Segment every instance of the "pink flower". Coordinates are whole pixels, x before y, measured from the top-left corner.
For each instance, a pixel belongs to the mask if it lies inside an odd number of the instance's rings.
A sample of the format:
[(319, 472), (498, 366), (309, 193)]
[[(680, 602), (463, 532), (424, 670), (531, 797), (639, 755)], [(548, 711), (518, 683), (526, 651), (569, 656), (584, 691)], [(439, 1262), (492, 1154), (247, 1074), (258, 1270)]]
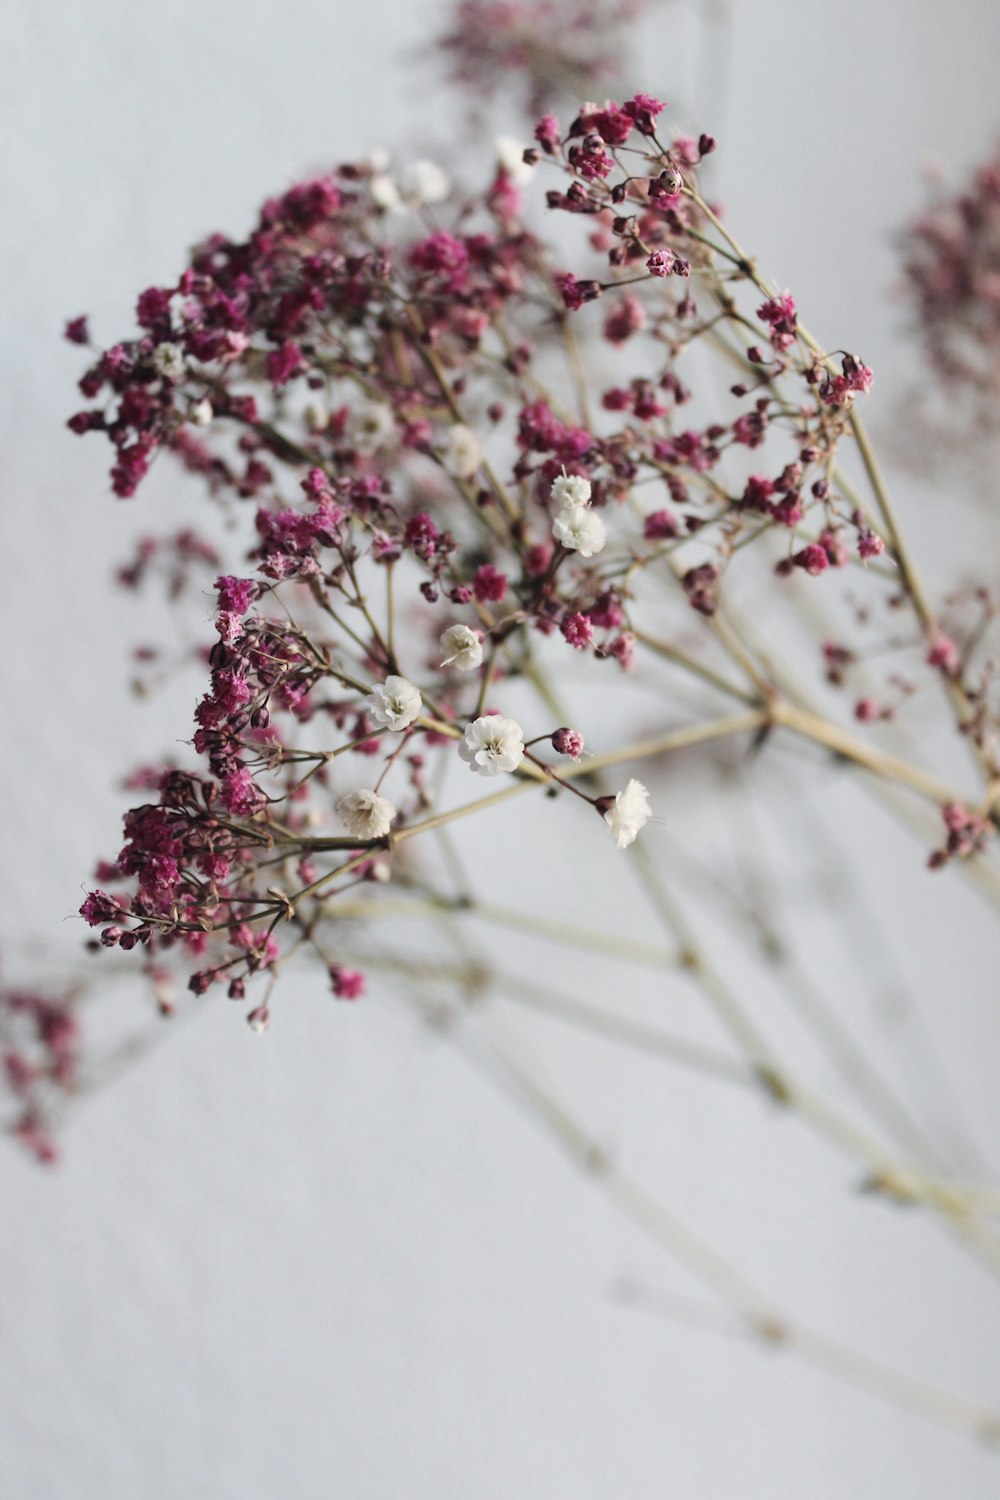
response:
[(645, 93), (639, 93), (622, 105), (622, 112), (633, 121), (637, 129), (643, 134), (652, 135), (655, 129), (654, 120), (666, 107), (664, 103)]
[(543, 116), (535, 127), (534, 134), (535, 139), (547, 154), (554, 155), (560, 145), (560, 132), (558, 122), (553, 115), (549, 114)]
[(568, 755), (575, 761), (579, 761), (584, 747), (584, 737), (580, 731), (566, 726), (555, 731), (552, 736), (553, 748), (560, 754)]
[(361, 998), (365, 992), (366, 984), (365, 975), (361, 972), (352, 970), (340, 965), (335, 964), (330, 966), (329, 973), (332, 989), (335, 996), (340, 999), (351, 1001)]
[(491, 564), (484, 564), (477, 569), (472, 581), (475, 597), (480, 603), (502, 601), (506, 593), (507, 585), (507, 578)]
[(610, 311), (604, 321), (603, 329), (605, 338), (614, 345), (620, 345), (627, 341), (633, 334), (645, 328), (647, 320), (645, 309), (635, 296), (625, 295)]
[(675, 538), (680, 534), (680, 528), (675, 516), (665, 509), (661, 509), (647, 515), (644, 520), (643, 527), (644, 538), (651, 541)]
[(809, 544), (791, 557), (793, 565), (812, 575), (816, 576), (827, 570), (830, 564), (828, 553), (823, 546), (816, 544)]
[(574, 613), (567, 616), (560, 628), (564, 637), (570, 645), (579, 650), (584, 650), (593, 640), (593, 628), (591, 620), (585, 615), (578, 613)]
[(304, 363), (301, 349), (295, 342), (289, 342), (267, 354), (266, 369), (268, 377), (275, 386), (281, 386), (288, 383), (302, 368)]

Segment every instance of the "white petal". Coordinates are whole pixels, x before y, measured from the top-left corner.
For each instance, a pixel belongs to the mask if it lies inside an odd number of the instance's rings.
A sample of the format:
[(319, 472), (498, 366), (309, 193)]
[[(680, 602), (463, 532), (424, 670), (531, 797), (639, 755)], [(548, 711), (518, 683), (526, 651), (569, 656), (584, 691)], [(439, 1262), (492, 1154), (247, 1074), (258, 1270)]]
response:
[(413, 163), (406, 169), (405, 180), (409, 195), (419, 204), (430, 205), (441, 201), (447, 197), (451, 186), (450, 180), (444, 170), (435, 162), (423, 159)]
[(532, 176), (533, 167), (524, 161), (524, 145), (515, 138), (504, 135), (497, 138), (495, 144), (500, 165), (514, 184), (523, 184)]

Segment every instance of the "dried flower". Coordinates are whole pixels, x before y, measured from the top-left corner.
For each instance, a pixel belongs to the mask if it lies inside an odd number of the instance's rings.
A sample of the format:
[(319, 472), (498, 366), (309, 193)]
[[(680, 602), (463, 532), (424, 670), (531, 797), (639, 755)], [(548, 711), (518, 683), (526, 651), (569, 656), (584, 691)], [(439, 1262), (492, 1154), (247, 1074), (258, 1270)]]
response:
[(340, 999), (353, 1001), (362, 997), (365, 991), (366, 982), (364, 974), (337, 964), (332, 964), (329, 969), (329, 974), (334, 995)]
[(553, 535), (567, 550), (579, 552), (582, 557), (588, 558), (600, 552), (606, 544), (606, 529), (600, 516), (586, 506), (571, 503), (560, 510), (553, 523)]
[(483, 458), (482, 444), (474, 431), (464, 424), (457, 424), (448, 429), (442, 455), (445, 466), (459, 478), (467, 480), (473, 477), (481, 465)]
[(442, 634), (440, 641), (441, 650), (445, 653), (441, 666), (452, 666), (459, 671), (473, 671), (482, 664), (484, 653), (480, 634), (464, 624), (454, 624)]
[(336, 805), (336, 813), (352, 835), (364, 839), (376, 839), (386, 837), (397, 811), (390, 802), (371, 789), (359, 789), (340, 798)]
[(391, 212), (402, 207), (402, 198), (398, 188), (393, 178), (385, 172), (376, 172), (369, 180), (369, 191), (373, 201), (378, 208), (386, 212)]
[(399, 732), (409, 727), (419, 716), (422, 710), (422, 699), (419, 690), (402, 676), (391, 675), (373, 689), (367, 700), (369, 716), (376, 726)]
[(515, 138), (505, 135), (498, 138), (495, 143), (500, 166), (514, 184), (523, 184), (531, 178), (533, 170), (532, 165), (524, 160), (525, 146)]
[(472, 112), (479, 115), (484, 100), (501, 91), (508, 105), (516, 90), (525, 94), (532, 116), (537, 116), (552, 100), (565, 95), (567, 88), (578, 98), (583, 91), (602, 98), (620, 71), (626, 29), (648, 0), (459, 0), (448, 8), (447, 30), (437, 39), (437, 46), (449, 63), (450, 83), (466, 91)]
[(404, 184), (408, 197), (418, 206), (437, 204), (447, 198), (451, 188), (450, 179), (441, 166), (430, 160), (422, 159), (409, 164), (404, 175)]
[(458, 747), (459, 754), (475, 773), (486, 776), (492, 776), (516, 770), (524, 757), (523, 731), (515, 721), (498, 714), (493, 714), (478, 718), (468, 725)]
[[(623, 790), (617, 793), (610, 805), (601, 808), (605, 822), (610, 826), (619, 849), (624, 849), (633, 843), (638, 833), (651, 816), (647, 787), (633, 777)], [(600, 804), (609, 801), (602, 798)]]
[(563, 508), (588, 505), (591, 499), (592, 487), (588, 480), (580, 476), (563, 473), (555, 478), (551, 487), (551, 496), (557, 505)]
[(395, 423), (392, 410), (388, 405), (378, 402), (361, 402), (351, 412), (346, 422), (345, 436), (350, 446), (362, 453), (374, 453), (388, 443), (395, 433)]
[(584, 735), (579, 731), (569, 727), (562, 727), (554, 732), (552, 736), (552, 744), (557, 753), (568, 755), (575, 761), (579, 761), (584, 747)]
[(162, 342), (153, 350), (152, 359), (154, 369), (163, 379), (173, 382), (177, 382), (183, 378), (185, 371), (185, 364), (183, 352), (177, 344), (170, 342)]

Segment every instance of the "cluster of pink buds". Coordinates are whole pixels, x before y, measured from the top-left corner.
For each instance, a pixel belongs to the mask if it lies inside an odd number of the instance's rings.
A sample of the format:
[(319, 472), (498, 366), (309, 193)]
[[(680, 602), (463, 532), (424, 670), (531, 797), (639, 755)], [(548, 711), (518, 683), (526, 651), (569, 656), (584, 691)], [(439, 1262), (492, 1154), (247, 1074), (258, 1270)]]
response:
[[(478, 776), (541, 779), (595, 808), (625, 850), (652, 815), (647, 788), (634, 776), (622, 790), (584, 789), (583, 733), (515, 717), (504, 700), (525, 680), (539, 649), (585, 657), (599, 670), (631, 670), (641, 643), (646, 585), (666, 583), (702, 617), (716, 614), (730, 568), (783, 537), (777, 572), (812, 575), (877, 558), (884, 547), (869, 518), (832, 483), (836, 451), (872, 373), (850, 353), (829, 360), (803, 330), (792, 294), (767, 292), (698, 190), (698, 165), (716, 146), (711, 136), (659, 139), (663, 102), (641, 93), (621, 103), (586, 104), (565, 129), (550, 113), (537, 122), (534, 146), (505, 156), (478, 197), (457, 200), (433, 163), (394, 176), (386, 159), (350, 163), (268, 201), (245, 241), (216, 234), (197, 247), (177, 280), (139, 296), (136, 335), (93, 355), (80, 387), (91, 403), (69, 425), (111, 441), (114, 492), (134, 496), (154, 459), (176, 460), (248, 536), (244, 551), (227, 556), (189, 530), (161, 542), (149, 536), (119, 577), (132, 588), (158, 569), (177, 596), (200, 569), (215, 577), (215, 644), (198, 650), (209, 680), (193, 716), (197, 768), (147, 770), (136, 786), (153, 795), (126, 815), (124, 843), (81, 908), (104, 946), (141, 950), (152, 973), (180, 960), (195, 994), (221, 984), (239, 1001), (258, 976), (271, 988), (283, 958), (283, 932), (316, 951), (342, 999), (359, 995), (363, 981), (322, 936), (324, 901), (351, 885), (384, 883), (402, 844), (433, 821), (429, 766), (450, 755)], [(726, 338), (744, 370), (726, 398), (736, 413), (693, 424), (678, 362), (691, 346)], [(522, 204), (524, 178), (545, 174), (548, 209), (567, 215), (570, 237), (557, 252), (529, 225)], [(610, 353), (621, 373), (585, 397), (578, 385), (581, 351)], [(67, 327), (72, 342), (90, 346), (85, 319)], [(256, 1030), (270, 1019), (266, 1000), (249, 1012)]]
[(467, 95), (476, 112), (485, 100), (503, 92), (508, 99), (515, 90), (523, 90), (527, 111), (537, 115), (561, 98), (609, 88), (620, 79), (622, 52), (622, 29), (642, 12), (649, 0), (516, 0), (460, 0), (450, 9), (448, 25), (435, 44), (446, 62), (449, 83)]
[[(145, 538), (119, 578), (129, 588), (160, 572), (171, 595), (214, 578), (216, 639), (194, 653), (207, 677), (190, 732), (195, 765), (148, 768), (131, 784), (146, 797), (126, 814), (124, 841), (80, 909), (105, 947), (138, 951), (152, 976), (177, 967), (195, 995), (222, 985), (260, 1031), (271, 1021), (270, 994), (286, 956), (311, 949), (341, 1000), (359, 997), (365, 984), (330, 917), (332, 899), (358, 886), (374, 904), (414, 837), (458, 813), (435, 810), (442, 769), (519, 786), (543, 785), (570, 810), (586, 802), (625, 851), (653, 816), (649, 790), (638, 778), (602, 785), (582, 752), (600, 726), (553, 727), (551, 694), (527, 706), (544, 673), (572, 663), (618, 677), (650, 650), (685, 659), (650, 626), (666, 595), (676, 632), (707, 642), (737, 571), (786, 596), (824, 588), (838, 571), (867, 593), (857, 621), (901, 613), (896, 560), (872, 511), (842, 478), (837, 455), (873, 378), (856, 354), (824, 351), (804, 325), (793, 294), (768, 286), (699, 189), (699, 164), (717, 148), (712, 136), (661, 136), (665, 103), (643, 92), (621, 102), (585, 103), (567, 124), (545, 113), (526, 148), (504, 143), (479, 194), (456, 195), (442, 169), (427, 161), (396, 171), (385, 157), (348, 163), (267, 201), (245, 240), (216, 234), (197, 247), (176, 279), (139, 296), (136, 334), (92, 355), (80, 386), (89, 403), (69, 424), (111, 442), (113, 491), (134, 496), (154, 460), (176, 461), (229, 521), (224, 544), (192, 532)], [(965, 695), (960, 650), (922, 608), (899, 645)], [(854, 724), (886, 720), (916, 687), (897, 669), (875, 692), (857, 683)], [(693, 392), (682, 375), (696, 346), (726, 369), (725, 387)], [(856, 678), (861, 646), (826, 647), (830, 683)], [(525, 203), (528, 186), (566, 224), (557, 242), (539, 232)], [(75, 319), (67, 337), (90, 348), (86, 320)], [(695, 646), (691, 670), (713, 681)]]
[(944, 845), (929, 856), (928, 864), (931, 869), (939, 869), (955, 858), (967, 858), (983, 849), (987, 839), (995, 830), (987, 818), (979, 813), (971, 811), (957, 803), (948, 803), (941, 810), (947, 836)]
[(902, 245), (905, 283), (928, 366), (935, 382), (995, 407), (1000, 384), (1000, 158), (995, 157), (976, 169), (968, 183), (956, 195), (940, 191), (932, 204), (908, 227)]
[[(979, 1211), (994, 1212), (996, 1192), (950, 1178), (936, 1143), (839, 1022), (773, 915), (766, 849), (740, 849), (729, 825), (744, 768), (777, 743), (809, 775), (853, 770), (904, 819), (914, 798), (933, 807), (945, 826), (931, 869), (966, 860), (988, 896), (1000, 890), (990, 846), (1000, 815), (994, 592), (968, 579), (938, 607), (909, 551), (862, 418), (875, 377), (859, 353), (819, 340), (793, 292), (768, 280), (704, 187), (715, 136), (674, 132), (663, 98), (621, 91), (622, 28), (649, 0), (456, 0), (437, 50), (466, 99), (463, 142), (481, 125), (490, 99), (524, 93), (533, 123), (487, 148), (478, 178), (428, 159), (400, 163), (383, 150), (340, 163), (267, 199), (248, 233), (208, 235), (172, 277), (138, 296), (133, 330), (105, 348), (76, 316), (64, 336), (87, 359), (69, 429), (107, 444), (112, 493), (142, 503), (170, 471), (203, 500), (204, 523), (144, 531), (116, 578), (127, 592), (155, 586), (197, 618), (170, 655), (146, 644), (132, 652), (141, 692), (179, 665), (199, 683), (169, 758), (133, 770), (121, 839), (97, 862), (81, 908), (88, 952), (145, 976), (161, 1016), (224, 995), (257, 1035), (279, 1024), (288, 970), (309, 967), (329, 1008), (347, 1016), (386, 973), (425, 1017), (477, 1026), (471, 1000), (522, 1000), (656, 1057), (678, 1057), (779, 1100), (890, 1195), (923, 1206), (983, 1253)], [(749, 1330), (994, 1438), (995, 1419), (783, 1321), (739, 1273), (614, 1164), (557, 1097), (507, 1024), (489, 1035), (489, 1066), (637, 1220), (731, 1302)], [(1000, 387), (1000, 163), (912, 227), (905, 267), (934, 375), (943, 386)], [(547, 992), (545, 971), (521, 982), (462, 928), (465, 917), (662, 971), (664, 984), (696, 985), (739, 1055), (652, 1030), (609, 1005)], [(55, 1116), (82, 1083), (76, 997), (0, 989), (0, 1044), (15, 1136), (42, 1161), (52, 1160)], [(749, 939), (864, 1109), (863, 1124), (800, 1067), (711, 942)], [(660, 943), (602, 930), (622, 904), (611, 882), (619, 873), (643, 893), (633, 921), (660, 925)], [(683, 769), (697, 761), (696, 847), (664, 830), (684, 798)], [(942, 720), (980, 780), (934, 767)], [(725, 916), (701, 934), (687, 907), (698, 901), (722, 894)], [(571, 911), (523, 910), (544, 881)], [(715, 871), (715, 845), (738, 855), (734, 880)], [(422, 925), (418, 944), (396, 935), (401, 913)], [(503, 820), (519, 797), (538, 817)], [(487, 890), (523, 879), (519, 899)]]
[(55, 1160), (57, 1152), (52, 1128), (60, 1105), (72, 1094), (78, 1079), (81, 1040), (76, 1011), (77, 994), (52, 995), (6, 986), (0, 988), (0, 1049), (7, 1090), (14, 1102), (15, 1111), (6, 1128), (39, 1160), (47, 1164)]

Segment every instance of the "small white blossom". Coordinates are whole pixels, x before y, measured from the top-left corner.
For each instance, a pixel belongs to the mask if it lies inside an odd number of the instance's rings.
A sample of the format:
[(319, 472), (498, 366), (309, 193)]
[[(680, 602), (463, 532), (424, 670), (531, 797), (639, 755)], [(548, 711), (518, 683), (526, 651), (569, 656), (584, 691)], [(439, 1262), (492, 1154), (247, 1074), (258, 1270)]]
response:
[(185, 362), (183, 352), (179, 346), (171, 342), (162, 342), (155, 347), (152, 356), (152, 362), (156, 371), (163, 379), (175, 382), (183, 378), (185, 371)]
[(153, 998), (164, 1017), (173, 1014), (176, 998), (176, 986), (169, 976), (156, 966), (152, 971), (153, 977)]
[(610, 827), (620, 850), (628, 847), (651, 816), (648, 789), (635, 778), (629, 780), (624, 790), (617, 793), (613, 805), (604, 812), (604, 819)]
[(584, 477), (562, 473), (554, 480), (551, 487), (551, 497), (560, 507), (585, 506), (591, 501), (591, 483)]
[(522, 184), (532, 177), (533, 167), (524, 161), (524, 145), (515, 138), (505, 135), (498, 137), (495, 143), (499, 164), (513, 183)]
[(393, 178), (384, 172), (377, 172), (369, 178), (368, 186), (372, 199), (376, 206), (384, 211), (389, 212), (396, 210), (401, 206), (402, 200), (399, 190)]
[(455, 624), (448, 628), (440, 638), (441, 649), (445, 654), (441, 666), (453, 666), (460, 671), (473, 671), (482, 664), (484, 653), (480, 634), (464, 624)]
[(375, 402), (363, 402), (351, 410), (346, 422), (345, 437), (350, 446), (362, 453), (373, 453), (386, 444), (396, 431), (392, 410), (387, 404)]
[(373, 172), (386, 172), (391, 162), (391, 154), (388, 149), (382, 146), (378, 146), (371, 149), (366, 159), (366, 163)]
[(450, 179), (442, 168), (437, 163), (425, 159), (421, 159), (409, 165), (405, 173), (405, 183), (409, 197), (418, 205), (428, 205), (440, 202), (447, 197), (451, 187)]
[(391, 675), (381, 684), (376, 686), (367, 699), (369, 716), (377, 726), (398, 732), (412, 724), (422, 711), (422, 699), (419, 690), (405, 678)]
[(460, 478), (468, 480), (474, 476), (483, 461), (483, 450), (479, 438), (473, 430), (464, 424), (454, 424), (448, 431), (442, 456), (446, 467)]
[(468, 725), (458, 748), (460, 756), (476, 774), (491, 776), (516, 770), (524, 756), (523, 731), (516, 722), (497, 713), (478, 718)]
[(390, 802), (371, 789), (361, 789), (342, 796), (336, 804), (337, 815), (347, 828), (351, 835), (364, 839), (375, 839), (384, 837), (389, 831), (392, 820), (396, 814), (396, 809)]
[(573, 504), (562, 507), (553, 524), (553, 535), (566, 549), (579, 552), (582, 557), (589, 558), (602, 550), (606, 541), (606, 530), (601, 517), (594, 511), (584, 506)]
[(192, 423), (200, 427), (206, 427), (211, 424), (214, 416), (214, 410), (208, 398), (204, 398), (193, 406), (190, 412), (190, 419)]

